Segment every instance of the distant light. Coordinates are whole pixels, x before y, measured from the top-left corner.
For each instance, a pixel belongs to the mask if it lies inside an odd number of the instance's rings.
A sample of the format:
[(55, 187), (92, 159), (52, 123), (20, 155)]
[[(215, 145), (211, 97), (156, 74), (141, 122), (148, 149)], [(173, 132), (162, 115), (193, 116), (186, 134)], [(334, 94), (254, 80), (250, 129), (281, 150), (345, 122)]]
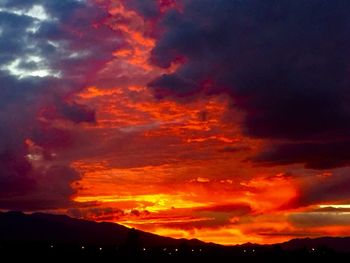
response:
[(178, 250), (176, 247), (175, 251), (177, 252)]
[(252, 251), (253, 252), (255, 252), (254, 248)]
[(194, 252), (194, 249), (190, 250), (193, 252)]
[(50, 248), (54, 248), (54, 246), (52, 245), (50, 245)]
[(202, 249), (199, 249), (200, 252), (202, 252)]
[(169, 251), (169, 255), (172, 255), (171, 251), (170, 253)]
[(246, 250), (244, 248), (243, 252), (246, 253)]
[(101, 247), (98, 249), (101, 251), (104, 249)]
[(83, 246), (81, 246), (81, 249), (84, 250), (86, 248)]
[(163, 251), (166, 251), (167, 249), (168, 248), (163, 248)]
[(315, 251), (315, 248), (310, 249), (313, 251)]
[(143, 248), (143, 251), (146, 251), (146, 248)]

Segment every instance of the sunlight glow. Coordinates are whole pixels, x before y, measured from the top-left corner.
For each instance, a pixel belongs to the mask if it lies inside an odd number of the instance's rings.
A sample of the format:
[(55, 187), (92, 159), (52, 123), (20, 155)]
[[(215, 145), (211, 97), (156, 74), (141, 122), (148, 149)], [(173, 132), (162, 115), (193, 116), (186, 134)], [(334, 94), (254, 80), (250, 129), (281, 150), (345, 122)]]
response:
[(320, 208), (329, 208), (344, 209), (350, 209), (350, 204), (329, 204), (327, 205), (319, 205)]
[(185, 197), (175, 195), (159, 194), (155, 194), (153, 195), (146, 195), (124, 196), (79, 196), (74, 199), (74, 201), (83, 203), (84, 202), (91, 202), (96, 201), (94, 202), (108, 203), (119, 202), (132, 201), (147, 202), (152, 203), (143, 207), (144, 208), (151, 212), (156, 212), (173, 208), (192, 208), (205, 206), (206, 204), (185, 199)]

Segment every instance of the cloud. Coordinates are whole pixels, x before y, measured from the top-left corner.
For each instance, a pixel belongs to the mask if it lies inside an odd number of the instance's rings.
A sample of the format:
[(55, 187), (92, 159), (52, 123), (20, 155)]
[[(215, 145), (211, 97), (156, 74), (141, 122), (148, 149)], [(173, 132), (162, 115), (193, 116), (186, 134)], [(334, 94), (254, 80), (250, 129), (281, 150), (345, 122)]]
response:
[[(35, 210), (52, 209), (72, 206), (74, 202), (70, 201), (70, 196), (75, 192), (69, 185), (80, 178), (79, 174), (74, 170), (66, 166), (51, 166), (46, 169), (34, 170), (21, 174), (22, 178), (13, 174), (9, 174), (8, 170), (5, 172), (8, 177), (4, 180), (4, 174), (1, 174), (1, 180), (5, 181), (0, 198), (0, 206), (2, 209), (17, 210)], [(10, 182), (12, 187), (8, 188)]]
[(76, 207), (67, 209), (67, 214), (73, 217), (83, 219), (100, 221), (119, 222), (131, 222), (135, 220), (147, 218), (151, 213), (146, 210), (139, 211), (135, 209), (131, 210), (123, 210), (116, 207), (101, 207), (97, 204), (92, 202), (85, 207)]
[(249, 146), (243, 145), (236, 145), (238, 146), (234, 145), (236, 146), (227, 146), (218, 150), (219, 152), (228, 153), (236, 153), (244, 151), (248, 151), (252, 150)]
[(304, 162), (306, 168), (319, 169), (329, 169), (344, 166), (348, 166), (350, 163), (350, 154), (348, 150), (350, 146), (350, 141), (346, 139), (340, 141), (311, 143), (283, 143), (275, 144), (265, 149), (256, 156), (250, 159), (255, 162), (264, 165), (278, 165), (300, 163)]
[(289, 221), (295, 225), (301, 227), (314, 227), (337, 226), (350, 226), (350, 213), (334, 212), (307, 212), (303, 213), (295, 213), (290, 215), (289, 217)]
[(128, 8), (136, 10), (139, 14), (147, 18), (153, 18), (157, 17), (160, 13), (160, 5), (159, 5), (157, 0), (150, 0), (146, 1), (142, 0), (124, 0), (124, 5)]
[(0, 133), (1, 137), (0, 142), (0, 208), (11, 209), (45, 209), (72, 205), (68, 198), (75, 192), (70, 185), (81, 177), (70, 166), (70, 160), (60, 159), (57, 152), (73, 144), (74, 137), (67, 123), (78, 124), (83, 122), (91, 124), (95, 122), (95, 112), (88, 107), (75, 102), (70, 98), (93, 80), (96, 73), (112, 56), (112, 51), (118, 48), (120, 41), (113, 30), (104, 24), (103, 19), (107, 16), (106, 11), (90, 1), (61, 0), (63, 1), (25, 0), (5, 1), (0, 2)]
[[(225, 93), (231, 97), (233, 107), (244, 113), (242, 129), (247, 136), (266, 139), (288, 141), (286, 145), (280, 144), (271, 147), (277, 154), (270, 154), (264, 159), (264, 153), (255, 160), (259, 163), (265, 160), (271, 164), (305, 163), (307, 167), (317, 169), (348, 165), (349, 156), (341, 153), (332, 157), (332, 162), (321, 164), (331, 151), (332, 146), (338, 147), (344, 142), (348, 142), (348, 135), (350, 130), (349, 87), (348, 63), (350, 54), (349, 19), (350, 2), (344, 0), (328, 1), (260, 1), (256, 0), (232, 1), (189, 0), (180, 2), (181, 9), (169, 9), (161, 18), (155, 30), (157, 37), (156, 45), (152, 51), (151, 60), (157, 66), (167, 68), (175, 64), (180, 65), (174, 72), (160, 76), (149, 84), (158, 97), (169, 97), (184, 101), (206, 95)], [(287, 157), (289, 149), (300, 151), (300, 155)], [(319, 153), (313, 149), (313, 145), (320, 149)], [(280, 155), (287, 156), (282, 161)]]
[(225, 204), (226, 203), (223, 204), (205, 207), (203, 207), (196, 209), (196, 211), (209, 212), (218, 212), (229, 213), (232, 215), (243, 215), (248, 214), (252, 211), (251, 207), (247, 204), (241, 203), (233, 203)]
[(59, 105), (58, 110), (62, 113), (63, 117), (74, 122), (75, 123), (79, 123), (83, 122), (92, 123), (96, 121), (95, 110), (91, 109), (84, 105), (79, 104), (74, 102), (66, 102), (63, 104)]
[(317, 204), (332, 204), (342, 202), (346, 202), (346, 200), (350, 200), (350, 194), (348, 190), (350, 186), (349, 169), (347, 168), (342, 168), (334, 171), (331, 176), (325, 177), (309, 177), (303, 178), (300, 184), (299, 194), (292, 201), (291, 199), (290, 205), (293, 207), (305, 206)]
[(125, 216), (125, 212), (122, 210), (117, 208), (105, 207), (90, 207), (88, 208), (69, 208), (67, 211), (68, 215), (72, 216), (76, 218), (89, 219), (94, 218), (92, 219), (101, 221), (103, 220), (108, 221), (114, 221)]
[(192, 210), (190, 217), (184, 217), (183, 220), (176, 220), (168, 222), (159, 222), (158, 224), (164, 227), (186, 229), (188, 230), (193, 229), (213, 229), (218, 228), (224, 226), (234, 225), (238, 224), (243, 217), (249, 217), (252, 212), (252, 208), (248, 204), (242, 203), (225, 203), (221, 204), (190, 209)]

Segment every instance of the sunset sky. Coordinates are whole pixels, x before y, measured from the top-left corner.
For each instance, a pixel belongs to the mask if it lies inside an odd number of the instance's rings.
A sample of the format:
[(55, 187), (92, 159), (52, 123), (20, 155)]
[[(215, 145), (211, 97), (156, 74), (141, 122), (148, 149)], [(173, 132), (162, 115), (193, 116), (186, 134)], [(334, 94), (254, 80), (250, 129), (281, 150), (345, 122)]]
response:
[(350, 1), (342, 0), (63, 0), (0, 0), (0, 210), (58, 213), (84, 219), (114, 222), (161, 235), (179, 238), (192, 238), (224, 244), (259, 243), (276, 243), (297, 237), (350, 236)]

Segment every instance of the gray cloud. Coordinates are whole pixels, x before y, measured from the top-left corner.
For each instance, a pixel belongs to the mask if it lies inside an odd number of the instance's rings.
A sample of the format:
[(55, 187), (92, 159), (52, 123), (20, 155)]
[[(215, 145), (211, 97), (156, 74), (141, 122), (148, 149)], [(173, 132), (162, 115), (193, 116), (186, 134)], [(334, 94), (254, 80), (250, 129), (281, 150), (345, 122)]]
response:
[[(71, 205), (69, 198), (74, 192), (70, 184), (79, 178), (79, 174), (70, 167), (68, 162), (55, 156), (55, 152), (72, 145), (73, 136), (69, 130), (62, 127), (55, 127), (54, 120), (70, 121), (77, 124), (83, 122), (94, 123), (95, 115), (93, 110), (69, 100), (70, 96), (84, 88), (93, 78), (96, 71), (112, 57), (112, 51), (118, 47), (120, 41), (114, 32), (102, 22), (107, 12), (89, 1), (64, 0), (56, 1), (32, 0), (5, 0), (0, 2), (0, 159), (0, 208), (11, 209), (46, 209)], [(41, 149), (33, 154), (34, 149)]]
[(334, 212), (307, 212), (303, 213), (299, 213), (291, 214), (289, 217), (289, 221), (295, 225), (299, 227), (313, 227), (336, 226), (350, 226), (350, 213)]

